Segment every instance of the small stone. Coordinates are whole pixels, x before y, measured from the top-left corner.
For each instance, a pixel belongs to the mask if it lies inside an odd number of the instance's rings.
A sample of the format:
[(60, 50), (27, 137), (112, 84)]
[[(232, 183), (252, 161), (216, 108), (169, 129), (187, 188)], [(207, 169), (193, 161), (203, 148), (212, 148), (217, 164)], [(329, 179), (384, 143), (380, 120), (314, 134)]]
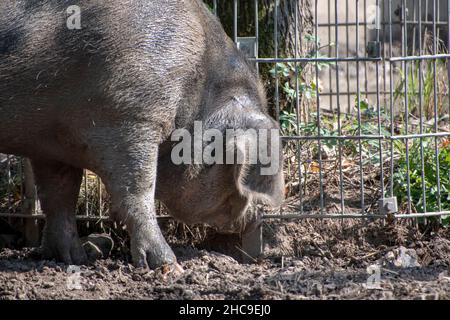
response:
[(17, 296), (18, 299), (21, 300), (27, 299), (27, 295), (24, 293), (19, 293)]
[(392, 300), (394, 299), (394, 295), (392, 291), (388, 290), (382, 292), (382, 296), (384, 300)]
[(332, 291), (336, 290), (337, 286), (333, 283), (328, 284), (324, 285), (324, 288), (328, 291)]
[(449, 281), (450, 283), (450, 277), (448, 273), (448, 271), (443, 271), (445, 272), (440, 273), (438, 277), (439, 280), (442, 281)]
[(186, 299), (190, 300), (194, 298), (195, 296), (195, 295), (194, 291), (187, 289), (188, 290), (184, 290), (183, 294), (183, 298)]
[(390, 261), (390, 262), (395, 260), (395, 256), (394, 252), (391, 251), (387, 253), (386, 256), (386, 260)]
[(323, 288), (322, 284), (318, 283), (313, 283), (312, 288), (312, 290), (313, 294), (317, 296), (321, 296), (323, 292)]
[(399, 247), (399, 248), (389, 252), (385, 255), (385, 259), (388, 263), (395, 267), (400, 268), (413, 268), (421, 266), (418, 261), (418, 257), (417, 252), (413, 249), (408, 249), (402, 246)]
[(421, 296), (421, 299), (424, 300), (439, 300), (439, 294), (437, 293), (433, 293), (429, 294), (425, 294)]
[(138, 274), (133, 274), (131, 278), (132, 278), (133, 281), (142, 281), (142, 277)]

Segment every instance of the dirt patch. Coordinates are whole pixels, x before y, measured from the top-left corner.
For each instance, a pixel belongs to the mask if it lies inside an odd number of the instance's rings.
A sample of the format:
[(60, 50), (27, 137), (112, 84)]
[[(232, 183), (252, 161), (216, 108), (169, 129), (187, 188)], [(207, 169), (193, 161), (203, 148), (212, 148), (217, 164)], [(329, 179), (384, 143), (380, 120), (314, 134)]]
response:
[[(133, 268), (128, 262), (129, 258), (117, 249), (111, 258), (97, 261), (89, 266), (83, 266), (74, 274), (68, 273), (68, 266), (49, 261), (36, 260), (33, 249), (16, 250), (4, 249), (0, 252), (0, 299), (308, 299), (450, 299), (450, 239), (448, 230), (419, 232), (416, 228), (406, 223), (385, 225), (380, 222), (326, 221), (306, 220), (293, 223), (269, 223), (264, 226), (265, 241), (265, 256), (254, 264), (241, 264), (230, 256), (220, 253), (198, 249), (200, 245), (172, 244), (185, 271), (183, 275), (175, 278), (159, 270), (151, 271)], [(379, 282), (368, 282), (369, 275), (366, 269), (375, 266), (380, 272)]]

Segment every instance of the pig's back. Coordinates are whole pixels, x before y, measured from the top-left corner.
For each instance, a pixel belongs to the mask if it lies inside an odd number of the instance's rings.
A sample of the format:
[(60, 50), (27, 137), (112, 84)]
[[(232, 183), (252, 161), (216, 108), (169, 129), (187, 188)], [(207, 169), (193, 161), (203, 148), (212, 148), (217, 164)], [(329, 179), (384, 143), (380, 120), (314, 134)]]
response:
[(149, 107), (149, 100), (155, 105), (170, 102), (175, 103), (185, 83), (195, 78), (205, 47), (202, 23), (195, 15), (199, 4), (196, 0), (176, 1), (110, 0), (83, 0), (69, 2), (81, 7), (81, 30), (67, 28), (68, 2), (53, 0), (20, 0), (16, 1), (1, 1), (0, 7), (0, 108), (29, 108), (29, 99), (42, 108), (53, 108), (60, 104), (78, 105), (87, 99), (110, 100), (111, 108), (124, 108)]
[(206, 71), (203, 65), (206, 45), (204, 28), (205, 10), (202, 3), (196, 0), (163, 1), (125, 0), (83, 0), (69, 2), (81, 8), (81, 30), (67, 28), (68, 2), (54, 0), (0, 1), (0, 117), (0, 151), (8, 153), (22, 153), (34, 139), (37, 145), (60, 128), (69, 135), (77, 135), (91, 129), (92, 125), (113, 127), (129, 123), (143, 123), (162, 127), (169, 133), (179, 109), (190, 118), (201, 98), (196, 92), (203, 86)]

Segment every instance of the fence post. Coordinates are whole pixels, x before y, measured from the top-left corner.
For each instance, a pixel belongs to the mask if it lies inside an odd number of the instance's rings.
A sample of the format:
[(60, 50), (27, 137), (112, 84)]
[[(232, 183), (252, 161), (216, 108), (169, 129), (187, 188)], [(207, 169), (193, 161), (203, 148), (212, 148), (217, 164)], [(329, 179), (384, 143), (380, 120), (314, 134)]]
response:
[[(29, 159), (24, 159), (24, 179), (23, 183), (24, 189), (24, 198), (23, 205), (22, 209), (24, 214), (32, 215), (36, 214), (37, 208), (37, 199), (35, 183), (34, 175), (32, 169), (31, 163)], [(32, 247), (36, 247), (40, 245), (40, 230), (39, 225), (37, 219), (24, 219), (24, 234), (26, 246)]]
[(258, 257), (262, 254), (263, 250), (263, 240), (262, 219), (262, 215), (258, 212), (255, 216), (256, 221), (252, 222), (256, 227), (249, 232), (242, 234), (241, 243), (243, 251), (242, 255), (242, 259), (244, 263), (254, 263)]

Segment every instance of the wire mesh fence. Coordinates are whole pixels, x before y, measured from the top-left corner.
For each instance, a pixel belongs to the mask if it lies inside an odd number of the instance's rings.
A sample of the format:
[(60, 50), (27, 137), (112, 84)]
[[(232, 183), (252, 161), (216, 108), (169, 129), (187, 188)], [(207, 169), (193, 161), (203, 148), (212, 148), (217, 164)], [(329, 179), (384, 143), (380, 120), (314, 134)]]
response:
[[(225, 2), (230, 6), (232, 18), (225, 27), (240, 49), (244, 51), (254, 63), (267, 88), (271, 111), (280, 124), (284, 149), (287, 202), (280, 210), (262, 215), (262, 219), (340, 218), (444, 218), (450, 214), (450, 110), (448, 48), (450, 40), (450, 6), (448, 0), (297, 0), (268, 0), (227, 1), (211, 0), (206, 2), (217, 16)], [(29, 163), (25, 160), (9, 156), (0, 156), (0, 217), (43, 219), (36, 196)], [(108, 196), (100, 180), (93, 173), (85, 171), (77, 212), (77, 220), (99, 222), (108, 220)], [(305, 34), (302, 10), (309, 3), (312, 15), (311, 32)], [(260, 229), (248, 236), (249, 251), (255, 251), (255, 245), (260, 248), (262, 233)], [(291, 37), (290, 50), (280, 49), (285, 40), (287, 23)]]

